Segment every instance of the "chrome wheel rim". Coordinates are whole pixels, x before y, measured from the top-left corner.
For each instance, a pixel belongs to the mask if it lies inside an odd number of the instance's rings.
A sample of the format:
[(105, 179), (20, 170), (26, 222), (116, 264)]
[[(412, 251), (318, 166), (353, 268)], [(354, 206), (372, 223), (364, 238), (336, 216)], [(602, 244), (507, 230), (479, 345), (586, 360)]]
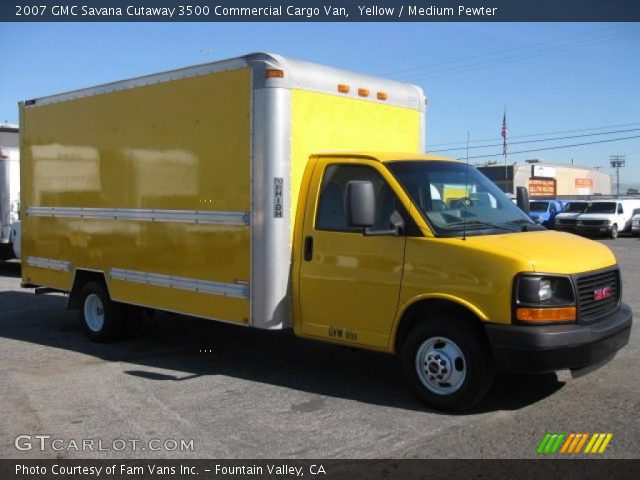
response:
[(415, 365), (418, 376), (423, 385), (430, 391), (439, 395), (450, 395), (458, 391), (466, 379), (467, 371), (465, 359), (461, 349), (456, 343), (445, 337), (431, 337), (423, 342), (417, 351)]
[(99, 296), (92, 293), (87, 296), (84, 303), (84, 317), (87, 325), (90, 330), (97, 333), (103, 328), (104, 322), (104, 306)]

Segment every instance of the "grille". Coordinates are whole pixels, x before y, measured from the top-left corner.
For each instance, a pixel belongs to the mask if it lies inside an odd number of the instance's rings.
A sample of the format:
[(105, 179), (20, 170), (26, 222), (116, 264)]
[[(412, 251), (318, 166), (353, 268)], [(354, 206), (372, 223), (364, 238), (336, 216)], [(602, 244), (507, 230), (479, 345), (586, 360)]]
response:
[(582, 224), (585, 225), (606, 225), (607, 223), (606, 221), (600, 220), (581, 220)]
[(558, 219), (557, 222), (562, 225), (574, 225), (576, 224), (576, 220), (574, 219)]
[[(619, 269), (610, 269), (595, 273), (587, 274), (578, 277), (576, 281), (578, 300), (579, 323), (590, 323), (612, 311), (617, 307), (620, 296)], [(600, 300), (595, 300), (595, 291), (607, 287), (611, 288), (611, 296)]]

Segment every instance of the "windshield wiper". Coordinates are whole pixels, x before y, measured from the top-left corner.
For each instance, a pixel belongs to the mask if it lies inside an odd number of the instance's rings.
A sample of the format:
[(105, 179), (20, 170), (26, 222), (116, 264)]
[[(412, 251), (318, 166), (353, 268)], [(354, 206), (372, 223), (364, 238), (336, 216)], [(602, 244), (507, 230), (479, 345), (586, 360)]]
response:
[(454, 229), (452, 228), (457, 227), (461, 226), (468, 227), (475, 225), (505, 230), (513, 232), (519, 232), (522, 230), (508, 227), (504, 225), (498, 224), (493, 223), (480, 220), (463, 220), (461, 221), (453, 222), (446, 225), (440, 228)]

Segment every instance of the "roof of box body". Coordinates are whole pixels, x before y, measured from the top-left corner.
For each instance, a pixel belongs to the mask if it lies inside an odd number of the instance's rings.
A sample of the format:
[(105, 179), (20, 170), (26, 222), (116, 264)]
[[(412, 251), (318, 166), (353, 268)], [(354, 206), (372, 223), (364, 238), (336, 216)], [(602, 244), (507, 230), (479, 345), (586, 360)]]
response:
[[(268, 53), (254, 53), (247, 55), (211, 63), (202, 64), (99, 85), (22, 102), (26, 108), (60, 102), (184, 78), (247, 67), (252, 67), (254, 71), (253, 83), (255, 88), (282, 88), (307, 90), (404, 107), (424, 111), (426, 103), (422, 89), (418, 86), (393, 80), (358, 73)], [(266, 69), (282, 70), (284, 74), (282, 78), (273, 77), (265, 78)], [(349, 93), (339, 93), (338, 84), (349, 85)], [(365, 89), (369, 91), (369, 96), (365, 97), (359, 95), (358, 89)], [(386, 100), (378, 100), (377, 92), (388, 94)]]

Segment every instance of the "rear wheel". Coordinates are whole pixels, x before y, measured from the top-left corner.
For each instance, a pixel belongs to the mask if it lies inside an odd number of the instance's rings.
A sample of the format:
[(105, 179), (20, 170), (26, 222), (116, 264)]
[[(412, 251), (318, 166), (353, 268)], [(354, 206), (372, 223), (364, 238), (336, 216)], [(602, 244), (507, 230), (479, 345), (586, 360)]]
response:
[(83, 287), (80, 297), (80, 317), (86, 334), (92, 341), (100, 343), (113, 341), (119, 338), (123, 332), (123, 306), (111, 300), (106, 290), (100, 283), (94, 282), (89, 282)]
[(613, 239), (617, 239), (618, 237), (618, 227), (615, 223), (614, 225), (612, 225), (610, 232), (610, 238)]
[(483, 330), (467, 319), (461, 319), (449, 314), (441, 314), (437, 319), (427, 320), (413, 328), (408, 335), (401, 349), (403, 375), (414, 393), (424, 402), (433, 408), (456, 411), (469, 409), (484, 397), (493, 383), (494, 373), (493, 361)]

